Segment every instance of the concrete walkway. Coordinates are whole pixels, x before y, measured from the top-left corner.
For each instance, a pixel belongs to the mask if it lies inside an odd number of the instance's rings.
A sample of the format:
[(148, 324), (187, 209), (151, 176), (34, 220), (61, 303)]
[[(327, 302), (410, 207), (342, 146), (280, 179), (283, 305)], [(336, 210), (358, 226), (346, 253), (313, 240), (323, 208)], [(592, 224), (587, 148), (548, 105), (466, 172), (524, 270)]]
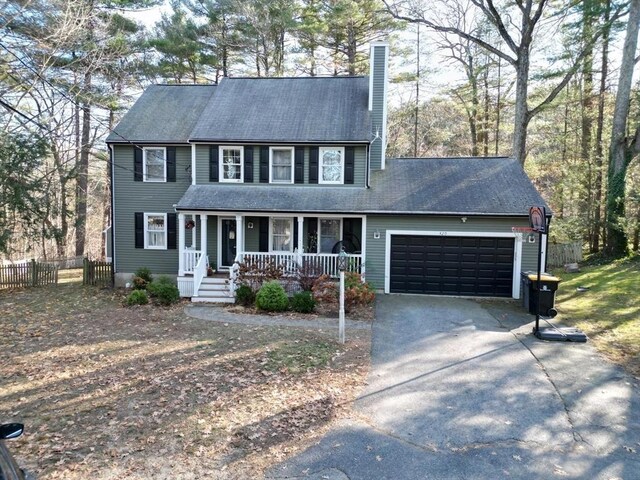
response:
[[(298, 319), (283, 315), (266, 315), (245, 314), (229, 312), (223, 306), (201, 306), (189, 305), (184, 308), (184, 313), (190, 317), (222, 323), (271, 326), (281, 326), (314, 329), (338, 329), (338, 318), (328, 318), (320, 317), (305, 319)], [(347, 318), (345, 321), (345, 328), (355, 330), (371, 330), (371, 323), (366, 321), (354, 321)]]
[(405, 479), (486, 479), (509, 478), (535, 479), (562, 478), (591, 479), (640, 479), (640, 388), (637, 381), (597, 355), (590, 344), (540, 342), (531, 335), (531, 317), (510, 302), (487, 302), (450, 298), (387, 295), (379, 297), (373, 332), (372, 367), (368, 385), (354, 406), (361, 416), (336, 427), (317, 444), (266, 473), (267, 478), (300, 478), (344, 480)]

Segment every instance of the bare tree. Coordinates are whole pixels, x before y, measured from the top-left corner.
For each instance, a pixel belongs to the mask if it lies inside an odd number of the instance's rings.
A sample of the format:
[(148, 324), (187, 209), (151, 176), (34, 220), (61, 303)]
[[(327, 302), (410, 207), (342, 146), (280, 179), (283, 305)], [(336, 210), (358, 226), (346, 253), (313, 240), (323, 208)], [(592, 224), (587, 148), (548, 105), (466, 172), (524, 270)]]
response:
[(608, 186), (606, 207), (607, 213), (607, 240), (605, 251), (609, 254), (615, 256), (621, 256), (626, 254), (628, 249), (628, 241), (624, 226), (625, 210), (626, 175), (629, 164), (640, 151), (640, 127), (636, 128), (634, 134), (629, 136), (627, 130), (634, 67), (636, 62), (636, 53), (640, 20), (640, 0), (631, 0), (619, 77), (612, 128), (608, 177)]
[[(571, 63), (546, 97), (533, 107), (529, 106), (529, 89), (531, 58), (534, 41), (543, 22), (543, 15), (548, 8), (549, 0), (519, 0), (508, 6), (499, 4), (493, 0), (444, 1), (432, 2), (427, 6), (419, 0), (383, 0), (389, 13), (395, 18), (412, 23), (421, 23), (436, 31), (456, 35), (466, 41), (472, 42), (508, 63), (514, 68), (516, 75), (516, 90), (514, 122), (513, 154), (523, 165), (526, 158), (526, 149), (527, 129), (532, 118), (552, 102), (568, 83), (578, 69), (584, 56), (588, 53), (600, 34), (601, 28), (594, 32), (590, 42), (575, 54)], [(500, 37), (505, 47), (496, 46), (466, 29), (465, 19), (474, 15), (481, 15)]]

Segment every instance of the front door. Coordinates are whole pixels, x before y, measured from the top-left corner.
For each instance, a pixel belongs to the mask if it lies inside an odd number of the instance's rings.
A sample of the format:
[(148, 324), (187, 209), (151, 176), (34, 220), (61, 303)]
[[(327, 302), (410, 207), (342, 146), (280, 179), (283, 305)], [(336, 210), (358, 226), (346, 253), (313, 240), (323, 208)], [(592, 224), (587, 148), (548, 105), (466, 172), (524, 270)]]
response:
[(221, 218), (221, 260), (220, 267), (231, 267), (235, 261), (236, 253), (236, 240), (237, 236), (236, 227), (236, 220), (228, 218)]

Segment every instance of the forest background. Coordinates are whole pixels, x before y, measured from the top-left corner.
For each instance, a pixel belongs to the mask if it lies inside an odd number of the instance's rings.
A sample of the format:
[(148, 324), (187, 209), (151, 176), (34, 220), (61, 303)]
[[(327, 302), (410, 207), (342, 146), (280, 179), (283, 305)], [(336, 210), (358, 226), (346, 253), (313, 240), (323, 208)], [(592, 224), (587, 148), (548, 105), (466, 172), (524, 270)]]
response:
[(552, 242), (582, 242), (586, 251), (618, 257), (640, 248), (640, 129), (640, 87), (635, 78), (640, 0), (395, 0), (124, 0), (0, 0), (0, 259), (82, 257), (101, 258), (110, 215), (110, 160), (104, 138), (146, 87), (154, 83), (214, 83), (226, 76), (368, 75), (368, 47), (372, 41), (389, 40), (391, 47), (388, 157), (481, 156), (514, 156), (522, 164), (553, 210)]

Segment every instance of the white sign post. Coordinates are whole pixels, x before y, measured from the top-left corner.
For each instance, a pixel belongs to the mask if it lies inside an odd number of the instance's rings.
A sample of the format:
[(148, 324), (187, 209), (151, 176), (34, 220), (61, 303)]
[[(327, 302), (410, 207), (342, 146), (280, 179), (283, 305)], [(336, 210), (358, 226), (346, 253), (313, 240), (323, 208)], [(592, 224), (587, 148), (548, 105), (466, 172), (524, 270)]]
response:
[(338, 267), (340, 271), (339, 304), (339, 342), (345, 344), (345, 311), (344, 307), (345, 285), (345, 272), (347, 265), (348, 260), (348, 256), (345, 251), (343, 246), (339, 255), (338, 262)]
[(345, 344), (345, 311), (344, 307), (345, 285), (345, 275), (344, 270), (340, 270), (340, 288), (339, 299), (340, 303), (339, 310), (339, 339), (340, 343)]

